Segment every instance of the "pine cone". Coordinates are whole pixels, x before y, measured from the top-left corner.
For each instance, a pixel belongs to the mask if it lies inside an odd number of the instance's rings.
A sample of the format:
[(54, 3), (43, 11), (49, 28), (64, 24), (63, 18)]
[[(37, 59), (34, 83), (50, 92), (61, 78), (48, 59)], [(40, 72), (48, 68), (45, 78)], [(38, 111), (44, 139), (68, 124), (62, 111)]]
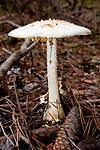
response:
[(78, 139), (79, 132), (80, 126), (80, 117), (79, 113), (78, 108), (77, 106), (74, 106), (71, 110), (66, 118), (65, 122), (63, 123), (59, 132), (58, 133), (55, 143), (53, 147), (53, 150), (71, 150), (73, 145), (72, 145), (71, 141), (74, 142), (76, 142)]

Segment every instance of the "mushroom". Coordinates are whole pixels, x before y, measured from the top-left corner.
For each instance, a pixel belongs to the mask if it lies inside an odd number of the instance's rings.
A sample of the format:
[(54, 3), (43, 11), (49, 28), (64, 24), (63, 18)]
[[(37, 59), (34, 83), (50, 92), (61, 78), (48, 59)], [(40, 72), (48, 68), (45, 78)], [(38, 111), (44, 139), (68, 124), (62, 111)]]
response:
[(11, 31), (8, 35), (13, 37), (22, 38), (40, 38), (45, 41), (46, 41), (47, 45), (47, 67), (48, 85), (49, 99), (48, 104), (48, 108), (46, 112), (44, 114), (44, 120), (50, 121), (52, 122), (56, 122), (65, 117), (64, 111), (62, 107), (59, 95), (58, 85), (57, 72), (57, 63), (56, 44), (56, 39), (59, 38), (69, 37), (77, 35), (84, 35), (91, 34), (91, 32), (89, 29), (73, 24), (66, 21), (53, 19), (54, 20), (50, 19), (49, 20), (45, 20), (37, 21)]

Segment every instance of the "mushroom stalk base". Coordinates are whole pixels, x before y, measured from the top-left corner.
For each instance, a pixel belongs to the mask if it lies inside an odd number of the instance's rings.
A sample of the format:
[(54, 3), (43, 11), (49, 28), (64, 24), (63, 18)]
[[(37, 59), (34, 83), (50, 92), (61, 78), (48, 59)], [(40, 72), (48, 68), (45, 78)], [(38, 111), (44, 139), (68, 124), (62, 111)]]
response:
[(45, 112), (44, 116), (44, 120), (46, 120), (50, 121), (55, 122), (59, 121), (59, 119), (63, 119), (65, 116), (60, 100), (58, 87), (57, 72), (57, 62), (56, 47), (56, 39), (52, 38), (54, 39), (48, 39), (47, 42), (47, 67), (48, 83), (48, 87), (49, 97), (49, 101), (48, 103), (49, 107), (47, 111)]

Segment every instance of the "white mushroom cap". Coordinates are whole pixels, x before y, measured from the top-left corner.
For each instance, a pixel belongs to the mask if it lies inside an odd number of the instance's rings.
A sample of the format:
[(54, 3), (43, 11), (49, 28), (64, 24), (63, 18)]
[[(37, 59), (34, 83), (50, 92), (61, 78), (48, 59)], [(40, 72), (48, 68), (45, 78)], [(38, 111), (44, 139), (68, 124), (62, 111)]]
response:
[(91, 34), (91, 31), (89, 29), (73, 24), (66, 21), (61, 20), (57, 20), (53, 19), (54, 20), (48, 19), (50, 20), (45, 20), (45, 21), (43, 20), (34, 22), (24, 26), (16, 29), (10, 32), (8, 35), (14, 37), (21, 38), (25, 38), (42, 37), (49, 37), (60, 38), (73, 36), (78, 35), (84, 35)]

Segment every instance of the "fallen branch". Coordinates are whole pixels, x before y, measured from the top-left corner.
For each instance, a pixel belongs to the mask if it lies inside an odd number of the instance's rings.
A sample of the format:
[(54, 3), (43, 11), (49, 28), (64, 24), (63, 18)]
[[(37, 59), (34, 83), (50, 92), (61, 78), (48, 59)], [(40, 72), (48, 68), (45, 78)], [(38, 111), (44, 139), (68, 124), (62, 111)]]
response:
[(32, 42), (28, 39), (27, 38), (21, 47), (21, 49), (13, 53), (12, 54), (0, 67), (0, 77), (7, 73), (7, 71), (11, 68), (13, 64), (19, 60), (24, 56), (26, 55), (28, 51), (35, 47), (39, 40), (38, 40), (30, 45), (30, 46), (28, 45)]
[(13, 22), (14, 21), (7, 20), (3, 20), (5, 21), (1, 21), (0, 24), (7, 23), (11, 24), (13, 26), (18, 27), (16, 28), (21, 27), (20, 25)]

